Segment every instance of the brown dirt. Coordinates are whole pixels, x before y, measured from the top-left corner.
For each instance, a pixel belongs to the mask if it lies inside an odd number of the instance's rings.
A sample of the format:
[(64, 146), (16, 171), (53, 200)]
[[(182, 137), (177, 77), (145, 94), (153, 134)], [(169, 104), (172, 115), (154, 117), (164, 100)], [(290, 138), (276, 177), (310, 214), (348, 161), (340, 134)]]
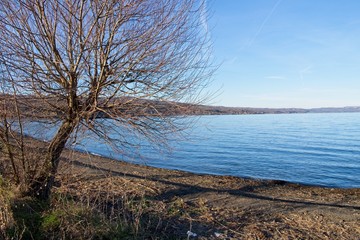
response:
[(60, 178), (62, 184), (57, 188), (57, 192), (69, 192), (80, 197), (96, 195), (122, 198), (126, 195), (138, 195), (146, 199), (151, 207), (151, 214), (158, 216), (162, 225), (166, 225), (167, 232), (186, 239), (186, 232), (190, 230), (198, 235), (197, 239), (355, 239), (360, 240), (360, 189), (338, 189), (307, 186), (279, 181), (265, 181), (225, 176), (202, 175), (137, 165), (67, 150), (63, 155)]

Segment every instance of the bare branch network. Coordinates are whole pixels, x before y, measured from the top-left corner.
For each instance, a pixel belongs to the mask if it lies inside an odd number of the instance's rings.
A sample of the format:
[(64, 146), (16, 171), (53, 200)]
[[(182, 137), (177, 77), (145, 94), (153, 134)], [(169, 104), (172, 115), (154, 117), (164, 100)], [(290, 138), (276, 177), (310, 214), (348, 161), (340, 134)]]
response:
[(3, 97), (14, 100), (2, 105), (2, 118), (5, 114), (6, 105), (12, 109), (18, 108), (19, 120), (26, 118), (53, 117), (61, 122), (58, 131), (49, 144), (44, 169), (52, 179), (56, 172), (60, 155), (68, 139), (81, 126), (93, 131), (101, 137), (111, 140), (107, 134), (109, 125), (104, 126), (97, 118), (104, 117), (113, 119), (113, 124), (121, 124), (150, 137), (156, 135), (156, 140), (163, 132), (173, 131), (175, 126), (171, 118), (166, 118), (170, 111), (185, 112), (179, 109), (187, 108), (187, 103), (196, 104), (202, 101), (202, 91), (208, 83), (213, 71), (209, 64), (210, 56), (210, 47), (206, 24), (205, 3), (201, 0), (6, 0), (2, 0), (0, 6), (1, 88)]

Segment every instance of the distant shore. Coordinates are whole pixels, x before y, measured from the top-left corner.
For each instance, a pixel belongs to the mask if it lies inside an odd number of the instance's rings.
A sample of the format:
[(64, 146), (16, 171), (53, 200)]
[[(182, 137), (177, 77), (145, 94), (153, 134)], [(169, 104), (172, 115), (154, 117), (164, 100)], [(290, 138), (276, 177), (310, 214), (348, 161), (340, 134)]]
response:
[(235, 115), (258, 114), (285, 114), (308, 113), (347, 113), (360, 112), (360, 107), (356, 106), (352, 107), (334, 107), (312, 108), (307, 109), (305, 108), (265, 108), (243, 107), (236, 107), (214, 106), (199, 105), (195, 106), (188, 111), (192, 112), (198, 115)]

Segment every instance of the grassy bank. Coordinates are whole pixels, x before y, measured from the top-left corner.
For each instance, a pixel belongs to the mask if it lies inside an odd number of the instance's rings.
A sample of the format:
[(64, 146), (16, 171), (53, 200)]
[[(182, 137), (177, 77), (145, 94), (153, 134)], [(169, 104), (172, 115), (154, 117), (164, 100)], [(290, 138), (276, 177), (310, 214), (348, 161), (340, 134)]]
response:
[[(278, 181), (262, 181), (223, 176), (199, 175), (184, 172), (154, 168), (121, 162), (68, 150), (63, 155), (61, 168), (51, 200), (47, 202), (41, 202), (18, 194), (16, 189), (1, 179), (0, 190), (1, 215), (0, 220), (2, 238), (7, 239), (188, 239), (357, 239), (360, 235), (360, 189), (336, 189), (305, 186)], [(188, 231), (196, 233), (196, 237), (187, 235)]]

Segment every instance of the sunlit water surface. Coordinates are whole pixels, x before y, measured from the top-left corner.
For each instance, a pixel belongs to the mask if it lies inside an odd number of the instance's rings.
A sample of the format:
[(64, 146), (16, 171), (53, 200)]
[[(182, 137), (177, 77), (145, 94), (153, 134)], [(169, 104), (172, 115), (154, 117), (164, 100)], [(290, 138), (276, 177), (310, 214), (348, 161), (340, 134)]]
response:
[[(347, 188), (360, 187), (360, 113), (343, 113), (327, 114), (294, 114), (260, 115), (208, 116), (201, 117), (189, 134), (186, 139), (172, 144), (173, 150), (169, 153), (160, 151), (152, 148), (147, 144), (133, 150), (131, 154), (117, 152), (94, 137), (88, 136), (81, 139), (79, 144), (71, 146), (77, 149), (112, 158), (150, 166), (182, 170), (196, 173), (200, 173), (268, 179), (276, 179), (305, 184)], [(39, 135), (41, 131), (34, 131), (36, 123), (32, 123), (29, 133), (33, 135)], [(45, 138), (50, 136), (52, 131), (46, 130)]]

